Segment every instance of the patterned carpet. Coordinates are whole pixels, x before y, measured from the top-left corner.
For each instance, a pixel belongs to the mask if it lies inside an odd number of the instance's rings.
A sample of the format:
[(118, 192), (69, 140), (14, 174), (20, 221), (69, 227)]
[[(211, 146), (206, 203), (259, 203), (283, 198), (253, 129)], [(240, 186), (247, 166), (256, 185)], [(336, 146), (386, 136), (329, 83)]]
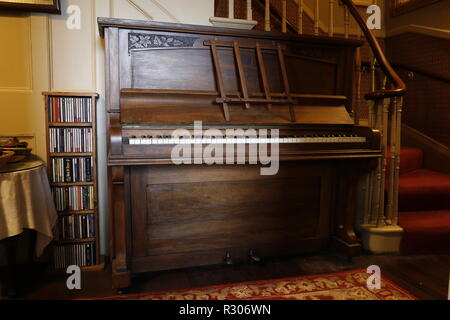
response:
[(367, 279), (370, 275), (366, 273), (366, 270), (353, 270), (338, 273), (269, 280), (206, 287), (191, 289), (152, 293), (131, 294), (101, 298), (107, 300), (416, 300), (417, 298), (385, 278), (382, 278), (380, 289), (371, 290), (367, 288)]

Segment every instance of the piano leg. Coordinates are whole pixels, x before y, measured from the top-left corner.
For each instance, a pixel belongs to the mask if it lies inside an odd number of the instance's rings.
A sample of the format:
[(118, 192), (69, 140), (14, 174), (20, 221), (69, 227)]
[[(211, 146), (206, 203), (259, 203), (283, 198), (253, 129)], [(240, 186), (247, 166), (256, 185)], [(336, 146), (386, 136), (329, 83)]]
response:
[(336, 213), (335, 234), (333, 238), (333, 246), (348, 257), (351, 258), (361, 254), (361, 245), (355, 233), (355, 223), (357, 196), (357, 188), (360, 175), (370, 169), (370, 164), (367, 166), (367, 161), (347, 160), (339, 164), (340, 180), (340, 186), (338, 190), (342, 196), (338, 197), (344, 201), (342, 203), (338, 203), (338, 209)]
[(112, 189), (110, 195), (110, 201), (112, 217), (112, 231), (114, 235), (115, 242), (112, 245), (112, 284), (113, 288), (126, 288), (130, 286), (131, 282), (131, 274), (128, 268), (127, 259), (127, 244), (126, 240), (127, 228), (126, 209), (125, 204), (124, 167), (114, 167), (110, 169), (110, 176), (112, 180)]

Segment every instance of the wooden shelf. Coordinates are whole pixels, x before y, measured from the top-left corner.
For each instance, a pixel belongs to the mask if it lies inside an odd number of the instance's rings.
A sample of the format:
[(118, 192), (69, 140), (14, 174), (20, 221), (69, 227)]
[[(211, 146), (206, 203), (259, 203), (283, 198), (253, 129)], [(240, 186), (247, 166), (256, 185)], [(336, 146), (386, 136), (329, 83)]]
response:
[(87, 238), (85, 239), (64, 240), (55, 240), (54, 243), (59, 244), (74, 244), (81, 243), (96, 242), (96, 238)]
[(54, 153), (50, 152), (49, 155), (51, 157), (82, 157), (93, 156), (93, 153)]
[[(84, 272), (88, 272), (101, 271), (105, 269), (105, 263), (101, 263), (94, 265), (90, 266), (86, 266), (79, 268)], [(63, 269), (59, 268), (57, 269), (52, 269), (50, 272), (53, 274), (66, 274), (66, 269)]]
[(49, 123), (49, 127), (92, 127), (92, 123)]
[(59, 187), (70, 186), (89, 186), (94, 185), (94, 182), (75, 182), (71, 183), (50, 183), (51, 186)]
[(58, 211), (58, 215), (61, 216), (79, 215), (82, 215), (93, 214), (97, 212), (94, 210), (84, 210), (82, 211)]
[[(71, 92), (43, 92), (45, 99), (46, 123), (47, 145), (47, 163), (48, 175), (52, 180), (53, 164), (52, 158), (82, 158), (91, 157), (92, 173), (93, 181), (87, 182), (56, 182), (50, 181), (50, 185), (52, 189), (59, 187), (93, 186), (93, 201), (95, 209), (91, 210), (83, 210), (77, 211), (67, 210), (58, 212), (58, 216), (61, 220), (68, 216), (93, 215), (94, 229), (95, 237), (82, 239), (66, 240), (57, 240), (53, 241), (54, 246), (69, 245), (73, 245), (89, 243), (94, 243), (90, 247), (95, 251), (94, 260), (95, 265), (80, 268), (84, 271), (102, 270), (105, 267), (100, 258), (99, 229), (99, 221), (97, 204), (98, 200), (97, 155), (97, 147), (96, 143), (97, 139), (96, 124), (96, 107), (97, 99), (99, 95), (95, 92), (77, 91)], [(60, 131), (71, 128), (92, 128), (92, 152), (50, 152), (50, 128), (60, 128)], [(90, 105), (91, 108), (82, 110), (85, 112), (90, 109), (91, 113), (87, 119), (92, 120), (92, 122), (50, 122), (51, 117), (50, 114), (55, 110), (62, 110), (67, 104), (63, 105), (60, 99), (53, 98), (64, 98), (68, 100), (72, 98), (81, 98), (90, 100), (89, 104), (83, 104), (84, 108)], [(61, 268), (64, 261), (68, 262), (62, 257), (55, 255), (55, 262)], [(66, 197), (66, 203), (68, 203), (67, 193), (62, 193), (60, 197)], [(77, 262), (77, 256), (73, 256), (71, 260)], [(53, 270), (57, 271), (65, 270), (64, 268)], [(55, 103), (56, 109), (53, 109), (53, 103)], [(62, 167), (58, 170), (64, 170)]]
[(45, 96), (50, 97), (97, 97), (99, 96), (97, 92), (85, 91), (72, 91), (70, 92), (45, 92), (41, 93)]

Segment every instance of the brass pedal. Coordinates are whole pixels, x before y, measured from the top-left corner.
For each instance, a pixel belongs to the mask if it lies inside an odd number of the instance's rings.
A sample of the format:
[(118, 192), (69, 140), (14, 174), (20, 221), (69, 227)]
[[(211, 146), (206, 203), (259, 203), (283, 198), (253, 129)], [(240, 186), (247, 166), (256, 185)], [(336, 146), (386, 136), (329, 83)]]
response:
[(261, 262), (262, 259), (255, 254), (254, 250), (250, 250), (248, 256), (251, 261), (257, 263)]
[(234, 264), (233, 263), (231, 256), (232, 255), (228, 252), (227, 252), (224, 258), (224, 260), (225, 264), (230, 265)]

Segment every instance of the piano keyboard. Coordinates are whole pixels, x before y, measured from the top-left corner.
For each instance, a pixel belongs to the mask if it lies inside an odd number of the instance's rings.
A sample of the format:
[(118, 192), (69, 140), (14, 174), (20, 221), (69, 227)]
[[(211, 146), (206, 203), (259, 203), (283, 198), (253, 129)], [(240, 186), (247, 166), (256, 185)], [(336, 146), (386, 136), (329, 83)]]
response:
[(144, 137), (138, 138), (133, 137), (128, 139), (128, 144), (133, 145), (177, 145), (215, 144), (288, 144), (311, 143), (365, 143), (367, 139), (363, 137), (356, 136), (311, 136), (307, 137), (291, 136), (284, 136), (276, 138), (266, 137), (268, 138), (253, 138), (249, 137), (223, 138), (206, 137), (198, 138), (174, 138), (170, 136), (167, 136), (155, 138)]

